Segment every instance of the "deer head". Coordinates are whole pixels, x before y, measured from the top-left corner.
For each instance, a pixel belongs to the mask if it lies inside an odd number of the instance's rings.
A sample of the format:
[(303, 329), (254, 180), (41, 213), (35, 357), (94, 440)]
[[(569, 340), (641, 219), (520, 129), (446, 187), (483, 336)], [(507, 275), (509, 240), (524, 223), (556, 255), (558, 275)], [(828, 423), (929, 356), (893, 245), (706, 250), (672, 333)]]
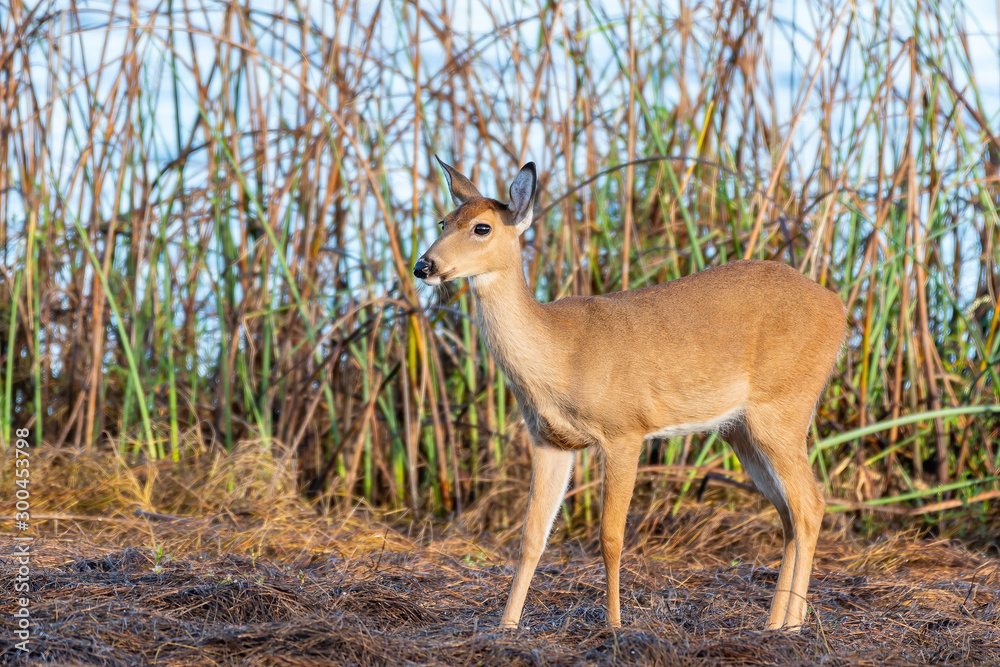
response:
[(520, 271), (521, 263), (519, 237), (532, 223), (532, 207), (537, 185), (537, 178), (534, 162), (529, 162), (521, 168), (510, 187), (510, 203), (506, 204), (494, 199), (484, 197), (467, 178), (435, 156), (444, 172), (453, 199), (457, 208), (440, 221), (441, 235), (417, 261), (412, 273), (429, 285), (437, 285), (445, 281), (466, 277), (472, 278), (515, 268)]

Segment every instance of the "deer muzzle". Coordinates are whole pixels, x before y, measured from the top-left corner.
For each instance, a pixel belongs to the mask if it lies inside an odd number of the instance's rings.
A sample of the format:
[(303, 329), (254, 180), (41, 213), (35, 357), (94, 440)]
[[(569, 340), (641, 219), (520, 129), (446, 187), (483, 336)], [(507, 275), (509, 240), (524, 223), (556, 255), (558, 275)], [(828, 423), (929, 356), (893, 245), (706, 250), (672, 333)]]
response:
[(434, 273), (434, 264), (432, 261), (428, 261), (425, 257), (421, 257), (414, 266), (413, 271), (414, 276), (421, 279), (426, 279)]

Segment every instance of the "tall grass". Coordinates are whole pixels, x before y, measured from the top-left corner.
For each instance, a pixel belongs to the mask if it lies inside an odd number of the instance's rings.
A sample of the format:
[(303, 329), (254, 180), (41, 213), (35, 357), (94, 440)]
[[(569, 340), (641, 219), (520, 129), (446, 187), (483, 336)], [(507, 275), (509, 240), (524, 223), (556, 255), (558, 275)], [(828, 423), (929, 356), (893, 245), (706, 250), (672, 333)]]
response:
[[(291, 449), (302, 491), (345, 504), (362, 496), (370, 503), (450, 514), (477, 502), (499, 518), (524, 491), (508, 479), (509, 466), (527, 460), (529, 442), (509, 389), (477, 334), (473, 301), (464, 286), (417, 287), (409, 269), (450, 204), (430, 157), (436, 151), (465, 172), (486, 194), (503, 196), (519, 164), (534, 159), (540, 169), (540, 216), (524, 242), (528, 281), (540, 300), (640, 287), (748, 256), (786, 262), (842, 295), (853, 335), (816, 414), (812, 455), (828, 493), (856, 504), (988, 499), (973, 511), (988, 514), (1000, 472), (998, 292), (998, 44), (960, 3), (798, 3), (787, 8), (729, 3), (447, 3), (233, 3), (43, 2), (32, 7), (16, 0), (0, 17), (0, 408), (2, 447), (9, 445), (12, 426), (30, 425), (34, 437), (58, 447), (112, 447), (183, 464), (190, 449), (258, 438), (263, 457), (279, 442)], [(712, 434), (648, 443), (642, 480), (687, 495), (700, 470), (739, 475), (738, 460)], [(598, 461), (583, 452), (566, 516), (590, 519)]]

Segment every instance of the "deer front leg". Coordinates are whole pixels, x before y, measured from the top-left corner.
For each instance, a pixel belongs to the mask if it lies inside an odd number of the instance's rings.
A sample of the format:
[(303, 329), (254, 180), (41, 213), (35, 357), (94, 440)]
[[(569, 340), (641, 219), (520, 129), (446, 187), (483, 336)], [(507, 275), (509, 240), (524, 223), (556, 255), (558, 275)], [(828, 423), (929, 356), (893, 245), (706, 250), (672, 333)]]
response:
[(621, 627), (619, 572), (627, 513), (634, 487), (637, 472), (639, 448), (630, 442), (626, 445), (619, 444), (605, 453), (600, 543), (606, 571), (607, 593), (607, 621), (611, 627)]
[(527, 513), (524, 523), (519, 561), (511, 590), (501, 623), (502, 628), (514, 628), (518, 625), (527, 592), (538, 561), (547, 541), (548, 535), (564, 495), (575, 455), (573, 451), (559, 449), (535, 442), (533, 452), (532, 475)]

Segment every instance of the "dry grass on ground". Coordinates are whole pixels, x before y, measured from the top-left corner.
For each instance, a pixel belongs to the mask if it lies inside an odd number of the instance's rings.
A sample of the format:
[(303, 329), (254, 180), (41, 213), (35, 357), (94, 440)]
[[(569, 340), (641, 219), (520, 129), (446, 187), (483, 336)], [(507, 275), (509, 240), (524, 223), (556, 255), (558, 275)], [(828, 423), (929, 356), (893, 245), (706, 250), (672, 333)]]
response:
[[(85, 457), (75, 461), (42, 460), (62, 486), (63, 516), (99, 511), (107, 520), (66, 519), (39, 521), (33, 568), (33, 658), (58, 664), (269, 665), (358, 664), (660, 664), (823, 665), (1000, 664), (1000, 559), (971, 551), (952, 541), (919, 539), (912, 533), (891, 533), (875, 541), (858, 539), (833, 519), (824, 531), (812, 584), (809, 626), (798, 636), (761, 632), (781, 550), (774, 512), (759, 502), (684, 505), (677, 516), (632, 515), (622, 576), (624, 629), (614, 633), (604, 626), (603, 570), (594, 538), (558, 536), (541, 559), (519, 632), (499, 632), (497, 626), (511, 579), (517, 544), (516, 529), (475, 534), (468, 526), (405, 521), (405, 517), (323, 516), (291, 501), (253, 495), (253, 482), (242, 475), (241, 501), (216, 506), (212, 512), (188, 512), (203, 518), (180, 521), (132, 517), (127, 493), (112, 502), (110, 489), (128, 489), (142, 510), (177, 511), (213, 496), (206, 493), (180, 493), (185, 477), (150, 479), (136, 469), (105, 463), (102, 479)], [(16, 568), (9, 540), (0, 548), (0, 574), (8, 591)], [(8, 631), (0, 639), (5, 664), (19, 660)], [(144, 504), (169, 491), (185, 502), (171, 506)], [(45, 511), (57, 514), (57, 495), (38, 498)], [(3, 596), (0, 612), (8, 620), (13, 609), (10, 596)], [(240, 461), (230, 457), (228, 478)]]

